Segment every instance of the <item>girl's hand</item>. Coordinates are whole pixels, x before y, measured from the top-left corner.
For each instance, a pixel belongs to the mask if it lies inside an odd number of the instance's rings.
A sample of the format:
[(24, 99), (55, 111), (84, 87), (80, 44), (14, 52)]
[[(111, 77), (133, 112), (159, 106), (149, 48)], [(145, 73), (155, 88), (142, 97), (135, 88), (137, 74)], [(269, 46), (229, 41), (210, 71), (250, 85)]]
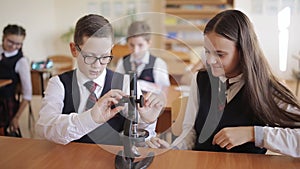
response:
[(214, 137), (212, 144), (214, 145), (216, 144), (223, 148), (225, 148), (228, 150), (236, 146), (238, 146), (248, 142), (254, 142), (254, 127), (252, 126), (248, 126), (246, 127), (230, 127), (224, 128), (217, 133)]
[(170, 148), (170, 144), (167, 142), (161, 139), (156, 137), (152, 137), (150, 140), (146, 141), (146, 144), (151, 148)]
[(17, 131), (17, 130), (19, 127), (19, 121), (18, 123), (19, 119), (20, 118), (14, 117), (11, 122), (9, 128), (10, 131), (13, 132)]

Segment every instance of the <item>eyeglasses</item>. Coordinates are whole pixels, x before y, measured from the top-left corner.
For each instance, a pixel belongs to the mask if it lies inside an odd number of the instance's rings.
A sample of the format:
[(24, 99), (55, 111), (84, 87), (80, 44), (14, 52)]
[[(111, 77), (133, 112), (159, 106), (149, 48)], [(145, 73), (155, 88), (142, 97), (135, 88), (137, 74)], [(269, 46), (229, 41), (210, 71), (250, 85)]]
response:
[(81, 47), (80, 49), (79, 45), (75, 44), (76, 49), (78, 50), (84, 59), (84, 61), (86, 64), (90, 65), (94, 64), (98, 59), (100, 62), (100, 64), (104, 65), (110, 63), (113, 57), (114, 56), (103, 56), (99, 57), (93, 56), (88, 56), (82, 52)]
[(7, 44), (11, 46), (16, 45), (17, 47), (21, 47), (23, 43), (17, 42), (14, 41), (7, 38), (5, 38), (7, 41), (9, 43)]

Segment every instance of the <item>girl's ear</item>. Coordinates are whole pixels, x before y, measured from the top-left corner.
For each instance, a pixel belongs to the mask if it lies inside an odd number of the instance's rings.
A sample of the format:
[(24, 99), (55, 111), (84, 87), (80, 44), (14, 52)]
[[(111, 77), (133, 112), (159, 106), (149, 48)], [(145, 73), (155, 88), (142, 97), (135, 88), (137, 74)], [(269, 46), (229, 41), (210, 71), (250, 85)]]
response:
[(73, 57), (77, 57), (79, 53), (77, 49), (76, 50), (76, 46), (74, 42), (70, 42), (69, 47), (70, 45), (70, 50), (72, 54)]

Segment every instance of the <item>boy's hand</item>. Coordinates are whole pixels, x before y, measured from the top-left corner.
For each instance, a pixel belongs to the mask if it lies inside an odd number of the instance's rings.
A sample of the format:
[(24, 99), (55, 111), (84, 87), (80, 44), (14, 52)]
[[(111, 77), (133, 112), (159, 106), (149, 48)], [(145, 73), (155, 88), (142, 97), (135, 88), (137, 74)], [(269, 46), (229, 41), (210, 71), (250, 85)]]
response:
[(91, 114), (93, 119), (96, 123), (104, 123), (111, 119), (113, 117), (119, 112), (124, 109), (124, 106), (118, 106), (112, 109), (111, 108), (112, 105), (116, 105), (119, 101), (121, 99), (125, 96), (126, 96), (126, 94), (120, 90), (115, 89), (110, 91), (100, 98), (92, 108), (91, 110)]
[(145, 98), (145, 103), (143, 107), (138, 106), (138, 110), (141, 117), (144, 122), (148, 123), (152, 123), (157, 120), (157, 119), (161, 112), (163, 107), (165, 107), (166, 101), (164, 95), (158, 95), (150, 92), (146, 94), (144, 100)]

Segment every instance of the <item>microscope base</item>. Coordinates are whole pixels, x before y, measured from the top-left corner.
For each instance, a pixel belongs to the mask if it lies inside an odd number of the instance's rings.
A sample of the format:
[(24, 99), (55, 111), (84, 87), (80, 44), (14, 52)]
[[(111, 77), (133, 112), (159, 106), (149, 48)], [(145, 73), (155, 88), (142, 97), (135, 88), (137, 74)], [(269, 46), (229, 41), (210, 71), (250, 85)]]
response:
[(126, 157), (123, 156), (123, 151), (119, 151), (118, 155), (116, 155), (115, 161), (115, 165), (116, 169), (145, 169), (149, 167), (149, 166), (152, 162), (154, 158), (154, 154), (153, 152), (149, 152), (147, 156), (143, 159), (139, 161), (135, 162), (134, 163), (134, 158)]

